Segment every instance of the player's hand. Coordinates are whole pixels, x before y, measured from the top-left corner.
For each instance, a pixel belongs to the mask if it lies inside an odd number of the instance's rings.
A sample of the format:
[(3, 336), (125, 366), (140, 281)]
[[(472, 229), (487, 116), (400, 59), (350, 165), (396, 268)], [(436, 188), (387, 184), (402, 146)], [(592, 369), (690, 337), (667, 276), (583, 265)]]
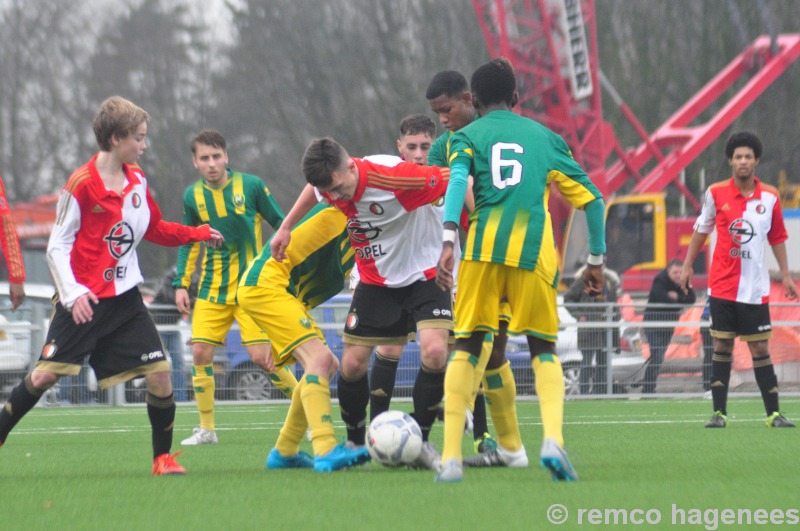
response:
[(98, 297), (92, 292), (88, 292), (78, 297), (72, 307), (72, 311), (73, 321), (77, 324), (82, 324), (90, 322), (93, 317), (93, 304), (97, 304), (99, 301)]
[(14, 311), (23, 303), (26, 295), (25, 294), (24, 285), (21, 283), (10, 283), (10, 288), (9, 292), (11, 303), (11, 310)]
[(586, 264), (587, 265), (582, 275), (582, 279), (584, 284), (584, 292), (590, 296), (597, 296), (602, 294), (605, 282), (604, 271), (604, 265), (599, 265), (595, 266)]
[(688, 294), (688, 290), (692, 288), (691, 281), (693, 274), (693, 267), (690, 265), (684, 264), (681, 271), (680, 282), (680, 286), (684, 294)]
[(210, 227), (210, 234), (211, 236), (210, 240), (206, 241), (207, 246), (213, 249), (216, 249), (221, 247), (224, 241), (223, 235), (216, 229)]
[(786, 274), (783, 278), (783, 285), (786, 291), (786, 297), (790, 300), (794, 300), (798, 298), (798, 290), (791, 276)]
[(189, 295), (188, 290), (184, 288), (177, 288), (175, 291), (175, 303), (179, 312), (181, 313), (183, 319), (187, 319), (191, 311), (191, 303)]
[(454, 256), (453, 245), (450, 241), (443, 244), (442, 250), (436, 269), (436, 276), (435, 283), (444, 291), (452, 288), (453, 282)]
[(286, 250), (291, 240), (291, 232), (289, 228), (285, 228), (282, 226), (277, 229), (270, 242), (270, 248), (272, 257), (277, 261), (280, 262), (287, 258)]

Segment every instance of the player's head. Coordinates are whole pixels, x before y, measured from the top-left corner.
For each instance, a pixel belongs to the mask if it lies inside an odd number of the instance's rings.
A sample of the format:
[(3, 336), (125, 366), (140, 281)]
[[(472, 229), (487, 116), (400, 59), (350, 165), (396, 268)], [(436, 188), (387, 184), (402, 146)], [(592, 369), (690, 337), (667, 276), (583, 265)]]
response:
[(217, 131), (213, 130), (204, 130), (197, 135), (191, 142), (191, 148), (193, 156), (193, 164), (208, 185), (216, 188), (225, 185), (228, 179), (227, 175), (228, 157), (226, 149), (226, 141), (223, 135)]
[(358, 172), (355, 164), (345, 149), (332, 138), (328, 137), (313, 139), (306, 149), (301, 162), (302, 171), (308, 183), (315, 187), (322, 192), (329, 194), (333, 200), (348, 200), (352, 198), (358, 183)]
[(218, 148), (226, 152), (226, 139), (221, 133), (215, 130), (206, 129), (202, 131), (196, 136), (194, 138), (191, 143), (191, 149), (193, 154), (196, 154), (198, 146), (203, 145)]
[(456, 131), (472, 122), (475, 115), (472, 98), (466, 78), (459, 72), (451, 70), (439, 72), (433, 76), (428, 86), (426, 93), (430, 108), (437, 116), (440, 122), (448, 131)]
[(728, 140), (725, 147), (725, 154), (728, 159), (732, 159), (736, 148), (744, 147), (752, 150), (754, 156), (757, 160), (761, 158), (763, 147), (759, 137), (753, 133), (748, 131), (741, 131), (733, 134)]
[(733, 172), (733, 176), (745, 182), (755, 176), (755, 169), (762, 155), (762, 144), (759, 138), (751, 132), (744, 131), (733, 134), (726, 143), (725, 152)]
[(478, 67), (472, 75), (470, 84), (473, 96), (474, 105), (479, 115), (489, 106), (496, 105), (505, 105), (510, 108), (514, 106), (517, 100), (516, 79), (514, 68), (508, 60), (501, 57), (492, 60)]
[(397, 141), (398, 150), (402, 158), (406, 161), (422, 165), (427, 164), (428, 155), (435, 136), (436, 126), (432, 119), (425, 115), (419, 114), (415, 114), (405, 117), (400, 123), (400, 135)]
[(146, 149), (145, 140), (147, 129), (148, 113), (128, 100), (119, 96), (113, 96), (103, 101), (93, 121), (93, 128), (97, 143), (101, 151), (109, 152), (113, 149), (118, 149), (125, 163), (133, 163)]

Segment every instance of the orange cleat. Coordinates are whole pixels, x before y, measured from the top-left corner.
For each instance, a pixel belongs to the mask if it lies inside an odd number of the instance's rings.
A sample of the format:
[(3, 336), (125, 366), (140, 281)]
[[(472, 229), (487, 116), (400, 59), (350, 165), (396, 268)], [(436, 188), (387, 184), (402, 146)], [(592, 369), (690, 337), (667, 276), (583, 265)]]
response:
[(162, 475), (182, 475), (186, 473), (185, 469), (174, 459), (183, 452), (179, 451), (171, 455), (167, 453), (157, 456), (153, 462), (153, 475), (157, 476)]

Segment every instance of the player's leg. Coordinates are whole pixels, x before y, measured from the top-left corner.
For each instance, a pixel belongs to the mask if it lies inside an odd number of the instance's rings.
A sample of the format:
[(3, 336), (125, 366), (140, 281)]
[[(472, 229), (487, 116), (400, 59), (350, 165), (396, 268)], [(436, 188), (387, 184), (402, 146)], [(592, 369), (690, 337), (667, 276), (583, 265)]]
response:
[(370, 399), (370, 421), (381, 413), (389, 410), (395, 384), (397, 370), (403, 351), (403, 345), (382, 345), (375, 348), (375, 357), (371, 367), (369, 377)]
[[(370, 357), (373, 349), (373, 345), (365, 345), (345, 342), (337, 385), (337, 390), (341, 416), (347, 431), (347, 440), (351, 445), (359, 447), (365, 445), (367, 407), (370, 398), (367, 371)], [(344, 341), (350, 341), (347, 337)]]
[(736, 328), (736, 309), (735, 302), (718, 299), (711, 297), (709, 301), (709, 306), (712, 323), (710, 333), (713, 338), (713, 347), (710, 390), (712, 394), (713, 416), (705, 426), (710, 428), (727, 427), (727, 402), (735, 339), (737, 335)]
[(738, 304), (738, 308), (740, 323), (740, 339), (747, 343), (752, 358), (754, 375), (761, 393), (767, 417), (767, 427), (796, 427), (781, 414), (779, 406), (779, 391), (778, 382), (770, 356), (768, 346), (768, 341), (771, 336), (771, 324), (768, 305), (764, 304), (755, 306)]
[(173, 430), (176, 410), (171, 377), (171, 366), (164, 351), (158, 331), (138, 291), (134, 289), (108, 300), (102, 311), (98, 313), (99, 305), (95, 307), (95, 318), (101, 322), (105, 333), (99, 336), (96, 345), (96, 352), (102, 352), (102, 356), (89, 356), (89, 363), (97, 378), (99, 386), (103, 389), (125, 382), (135, 375), (144, 375), (147, 383), (147, 413), (151, 428), (151, 442), (153, 453), (152, 475), (185, 474), (184, 468), (175, 461), (176, 455), (170, 455), (173, 439)]
[(512, 315), (509, 324), (509, 334), (522, 333), (526, 334), (532, 358), (532, 364), (543, 427), (543, 440), (540, 463), (550, 471), (554, 480), (577, 480), (577, 475), (563, 449), (563, 424), (565, 387), (563, 371), (560, 361), (555, 351), (555, 343), (558, 331), (556, 289), (534, 272), (515, 268), (508, 272), (509, 278), (508, 296)]
[(25, 376), (22, 381), (13, 388), (4, 406), (0, 411), (0, 447), (4, 444), (10, 432), (16, 425), (35, 405), (47, 390), (57, 383), (61, 376), (79, 375), (83, 361), (83, 355), (75, 356), (75, 352), (90, 352), (94, 347), (96, 339), (93, 330), (97, 322), (80, 326), (75, 324), (71, 315), (58, 301), (55, 306), (55, 312), (50, 323), (42, 352), (34, 370)]
[(271, 347), (268, 336), (241, 307), (237, 305), (234, 316), (240, 327), (242, 342), (255, 365), (265, 370), (270, 380), (287, 398), (291, 398), (292, 391), (296, 388), (298, 381), (287, 365), (270, 372), (267, 360), (271, 358)]
[(463, 424), (468, 404), (486, 366), (491, 350), (483, 349), (486, 332), (493, 334), (498, 332), (497, 326), (501, 294), (505, 280), (496, 264), (469, 261), (461, 263), (458, 281), (461, 287), (455, 303), (455, 313), (459, 318), (455, 329), (456, 343), (455, 349), (447, 368), (444, 385), (445, 399), (444, 443), (442, 453), (442, 466), (437, 477), (438, 482), (455, 482), (463, 480), (462, 454)]
[(216, 444), (218, 440), (215, 428), (215, 396), (216, 386), (213, 362), (215, 348), (223, 345), (226, 335), (233, 323), (236, 305), (216, 304), (199, 298), (195, 303), (192, 319), (192, 353), (193, 357), (192, 374), (192, 384), (198, 409), (200, 424), (189, 437), (181, 441), (182, 446), (191, 446), (205, 444)]
[(352, 446), (361, 446), (365, 443), (367, 408), (370, 398), (370, 391), (367, 371), (374, 346), (388, 344), (405, 345), (409, 331), (408, 317), (404, 314), (398, 298), (404, 288), (389, 288), (371, 285), (360, 282), (354, 291), (350, 308), (345, 324), (343, 339), (344, 346), (337, 389), (341, 415), (347, 429), (347, 437)]

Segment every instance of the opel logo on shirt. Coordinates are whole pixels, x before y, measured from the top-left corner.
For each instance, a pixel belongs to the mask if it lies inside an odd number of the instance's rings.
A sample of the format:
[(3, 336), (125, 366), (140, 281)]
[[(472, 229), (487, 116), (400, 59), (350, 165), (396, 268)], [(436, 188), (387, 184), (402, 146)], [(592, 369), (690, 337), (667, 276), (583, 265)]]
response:
[(375, 227), (369, 222), (362, 222), (356, 219), (350, 219), (347, 224), (347, 230), (353, 240), (357, 242), (368, 242), (377, 238), (382, 231), (379, 227)]
[(752, 240), (755, 234), (755, 230), (750, 222), (742, 218), (738, 218), (731, 223), (728, 229), (734, 244), (743, 245)]
[(135, 241), (133, 229), (126, 221), (120, 221), (114, 225), (104, 239), (108, 244), (109, 253), (117, 260), (131, 250)]

